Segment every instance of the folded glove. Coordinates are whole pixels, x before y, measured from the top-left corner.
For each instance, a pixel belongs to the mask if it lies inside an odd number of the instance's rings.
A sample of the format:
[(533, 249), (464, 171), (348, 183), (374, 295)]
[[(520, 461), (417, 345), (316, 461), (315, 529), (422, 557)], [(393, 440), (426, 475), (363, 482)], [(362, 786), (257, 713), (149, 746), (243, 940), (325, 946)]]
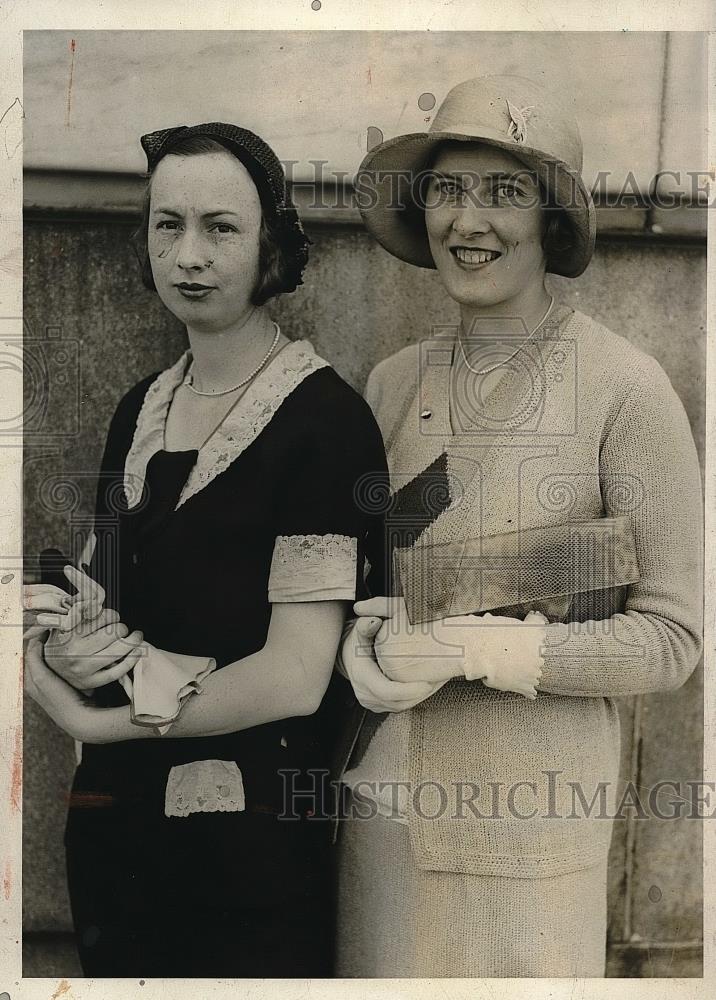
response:
[(217, 666), (214, 658), (170, 652), (159, 649), (148, 643), (142, 643), (143, 654), (131, 672), (132, 678), (126, 675), (119, 680), (130, 699), (132, 722), (138, 725), (155, 727), (164, 735), (180, 714), (184, 701), (192, 694), (201, 692), (201, 683)]

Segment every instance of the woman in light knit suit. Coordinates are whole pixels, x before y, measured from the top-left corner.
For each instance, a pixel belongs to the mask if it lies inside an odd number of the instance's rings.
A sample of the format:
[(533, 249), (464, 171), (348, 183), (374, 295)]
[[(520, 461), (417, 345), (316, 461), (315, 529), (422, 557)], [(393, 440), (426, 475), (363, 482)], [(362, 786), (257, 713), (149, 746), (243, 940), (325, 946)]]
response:
[[(546, 271), (573, 277), (584, 271), (594, 250), (594, 206), (581, 178), (582, 145), (576, 124), (555, 97), (521, 77), (484, 77), (461, 83), (448, 94), (428, 133), (400, 136), (373, 149), (362, 164), (362, 212), (368, 229), (391, 254), (420, 267), (436, 268), (447, 293), (460, 307), (461, 323), (380, 363), (368, 379), (367, 396), (383, 432), (389, 459), (392, 494), (387, 517), (393, 573), (389, 597), (357, 603), (358, 620), (343, 644), (343, 667), (365, 712), (344, 777), (350, 809), (340, 833), (339, 976), (603, 976), (605, 956), (607, 860), (619, 767), (619, 720), (613, 698), (678, 688), (694, 669), (701, 651), (701, 500), (698, 461), (684, 410), (660, 364), (592, 319), (554, 300), (545, 281)], [(510, 667), (520, 676), (505, 684)]]

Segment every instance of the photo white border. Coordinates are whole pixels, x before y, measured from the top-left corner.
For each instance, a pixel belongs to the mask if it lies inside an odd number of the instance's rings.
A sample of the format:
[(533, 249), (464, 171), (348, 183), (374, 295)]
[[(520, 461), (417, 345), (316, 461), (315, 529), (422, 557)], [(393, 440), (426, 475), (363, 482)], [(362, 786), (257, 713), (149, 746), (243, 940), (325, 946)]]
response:
[[(82, 30), (251, 30), (271, 28), (276, 30), (589, 31), (713, 31), (715, 18), (708, 0), (689, 0), (688, 4), (664, 0), (588, 0), (392, 0), (322, 0), (321, 10), (313, 11), (310, 0), (190, 0), (104, 0), (0, 0), (0, 114), (22, 95), (22, 31), (45, 29)], [(513, 979), (469, 980), (146, 980), (67, 980), (21, 979), (21, 818), (17, 803), (21, 779), (21, 644), (19, 630), (0, 628), (0, 830), (2, 834), (0, 863), (0, 1000), (4, 991), (14, 1000), (74, 1000), (140, 997), (144, 1000), (205, 997), (298, 998), (453, 998), (583, 1000), (620, 997), (666, 1000), (715, 996), (716, 823), (704, 823), (704, 979), (611, 979), (577, 980)], [(21, 336), (22, 250), (22, 149), (9, 156), (0, 145), (0, 257), (5, 258), (0, 291), (0, 336)], [(716, 629), (716, 475), (714, 471), (716, 440), (715, 390), (707, 391), (706, 504), (707, 567), (705, 693), (705, 781), (716, 781), (716, 695), (714, 680)], [(0, 452), (0, 517), (3, 557), (21, 552), (21, 446), (17, 441)], [(716, 347), (713, 340), (716, 304), (713, 251), (716, 222), (709, 212), (707, 386), (716, 386)], [(716, 165), (716, 45), (713, 33), (709, 40), (709, 165)], [(14, 616), (20, 601), (20, 573), (0, 590), (0, 622)], [(18, 392), (16, 413), (23, 410)]]

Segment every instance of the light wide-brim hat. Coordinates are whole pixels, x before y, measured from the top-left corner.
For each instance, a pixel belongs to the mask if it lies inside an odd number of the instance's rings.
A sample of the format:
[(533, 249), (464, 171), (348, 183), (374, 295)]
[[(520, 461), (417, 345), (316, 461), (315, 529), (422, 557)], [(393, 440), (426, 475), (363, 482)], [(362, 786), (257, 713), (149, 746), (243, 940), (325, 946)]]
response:
[(367, 229), (385, 249), (398, 258), (423, 268), (435, 268), (428, 241), (423, 212), (416, 203), (416, 188), (439, 144), (451, 141), (481, 143), (509, 152), (535, 174), (555, 207), (563, 211), (572, 234), (568, 247), (548, 253), (547, 271), (574, 278), (584, 271), (594, 251), (596, 232), (595, 211), (592, 198), (582, 179), (583, 153), (579, 127), (562, 100), (530, 80), (514, 76), (486, 76), (472, 79), (456, 85), (444, 99), (428, 132), (407, 134), (390, 139), (373, 148), (362, 161), (356, 180), (359, 208)]

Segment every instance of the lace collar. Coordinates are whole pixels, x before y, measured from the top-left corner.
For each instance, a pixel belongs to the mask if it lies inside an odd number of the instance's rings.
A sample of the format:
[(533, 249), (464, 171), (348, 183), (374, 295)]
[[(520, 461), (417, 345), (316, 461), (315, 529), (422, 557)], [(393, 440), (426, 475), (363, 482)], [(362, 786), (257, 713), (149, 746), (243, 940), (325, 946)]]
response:
[[(317, 355), (309, 341), (299, 340), (287, 345), (249, 387), (238, 403), (198, 452), (197, 460), (180, 495), (175, 510), (225, 470), (259, 435), (291, 392), (309, 375), (322, 368), (329, 367), (329, 363)], [(164, 448), (164, 429), (173, 394), (184, 378), (190, 358), (188, 349), (174, 365), (162, 372), (148, 388), (139, 414), (131, 447), (125, 461), (124, 488), (129, 508), (135, 507), (141, 499), (147, 465), (152, 456)]]

